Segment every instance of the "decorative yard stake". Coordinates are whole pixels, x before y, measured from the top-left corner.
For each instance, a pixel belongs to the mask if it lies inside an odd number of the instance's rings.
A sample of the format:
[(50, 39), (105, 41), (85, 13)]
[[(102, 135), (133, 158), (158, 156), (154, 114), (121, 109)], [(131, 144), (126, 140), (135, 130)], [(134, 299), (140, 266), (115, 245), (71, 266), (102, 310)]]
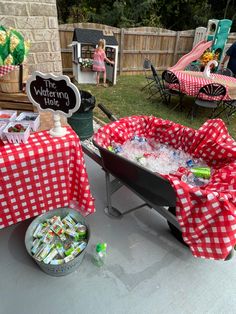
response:
[(79, 91), (75, 85), (71, 83), (70, 78), (64, 75), (56, 76), (50, 73), (46, 74), (36, 71), (32, 75), (28, 80), (26, 85), (26, 89), (29, 100), (41, 111), (48, 111), (54, 113), (54, 128), (49, 131), (52, 136), (64, 136), (66, 133), (66, 128), (61, 127), (60, 114), (69, 117), (80, 108), (81, 100)]

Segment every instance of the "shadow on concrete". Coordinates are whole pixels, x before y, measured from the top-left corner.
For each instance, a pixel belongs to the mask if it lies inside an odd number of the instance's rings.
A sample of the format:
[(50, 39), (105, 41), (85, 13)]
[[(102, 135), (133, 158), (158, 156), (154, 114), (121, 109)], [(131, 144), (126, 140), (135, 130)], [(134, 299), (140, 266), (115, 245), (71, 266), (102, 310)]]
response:
[(33, 218), (22, 222), (16, 225), (14, 229), (11, 233), (8, 244), (9, 251), (12, 256), (15, 260), (32, 268), (37, 268), (37, 266), (27, 252), (25, 245), (25, 234), (28, 227), (34, 218)]

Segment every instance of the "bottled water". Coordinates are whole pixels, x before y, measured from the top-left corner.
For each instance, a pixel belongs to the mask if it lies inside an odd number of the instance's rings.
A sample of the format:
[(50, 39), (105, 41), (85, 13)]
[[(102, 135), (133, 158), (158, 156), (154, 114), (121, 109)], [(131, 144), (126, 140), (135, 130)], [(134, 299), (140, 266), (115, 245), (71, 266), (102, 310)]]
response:
[(194, 158), (189, 154), (180, 149), (176, 149), (169, 145), (158, 142), (156, 139), (147, 139), (141, 136), (135, 135), (132, 138), (121, 145), (116, 143), (112, 143), (113, 151), (116, 153), (146, 168), (151, 171), (156, 172), (163, 175), (170, 174), (175, 174), (181, 166), (182, 167), (188, 169), (187, 173), (187, 177), (182, 179), (189, 184), (196, 185), (202, 185), (207, 183), (209, 178), (199, 178), (199, 175), (190, 174), (189, 171), (197, 167), (205, 168), (208, 167), (202, 159), (198, 159)]
[(93, 261), (95, 265), (99, 267), (103, 266), (105, 262), (106, 256), (107, 252), (106, 254), (107, 244), (105, 243), (97, 243), (95, 251), (93, 258)]

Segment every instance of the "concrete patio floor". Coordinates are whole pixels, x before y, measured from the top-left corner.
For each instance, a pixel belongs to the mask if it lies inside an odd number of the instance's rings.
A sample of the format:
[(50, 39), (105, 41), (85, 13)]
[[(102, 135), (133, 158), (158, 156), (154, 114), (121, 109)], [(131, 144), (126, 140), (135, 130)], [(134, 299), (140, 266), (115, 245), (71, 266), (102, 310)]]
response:
[[(166, 222), (156, 211), (145, 208), (141, 209), (118, 220), (107, 217), (104, 213), (105, 199), (105, 184), (104, 173), (98, 165), (86, 156), (86, 163), (93, 195), (96, 200), (96, 213), (87, 218), (91, 231), (91, 238), (85, 258), (77, 270), (71, 274), (63, 277), (53, 277), (44, 273), (27, 254), (24, 244), (24, 238), (25, 232), (31, 220), (0, 230), (1, 270), (0, 293), (0, 314), (7, 314), (55, 314), (70, 314), (74, 313), (89, 314), (123, 314), (190, 313), (236, 313), (236, 274), (235, 259), (225, 262), (198, 259), (194, 258), (188, 248), (179, 243), (172, 235), (169, 230)], [(140, 200), (126, 188), (123, 188), (113, 196), (114, 205), (122, 209), (139, 204)], [(105, 267), (97, 268), (91, 261), (91, 255), (94, 250), (94, 245), (101, 240), (108, 243), (108, 254)]]

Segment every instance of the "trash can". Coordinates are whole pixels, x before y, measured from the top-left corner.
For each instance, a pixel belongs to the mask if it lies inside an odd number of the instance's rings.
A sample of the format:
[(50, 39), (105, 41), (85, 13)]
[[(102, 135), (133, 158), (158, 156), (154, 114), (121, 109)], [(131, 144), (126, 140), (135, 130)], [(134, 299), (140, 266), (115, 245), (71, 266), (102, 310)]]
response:
[(80, 91), (81, 99), (81, 104), (79, 109), (69, 118), (68, 117), (68, 122), (72, 128), (77, 134), (80, 138), (82, 140), (86, 139), (92, 136), (94, 131), (93, 128), (93, 110), (95, 106), (96, 102), (96, 100), (94, 96), (90, 93), (86, 91)]

